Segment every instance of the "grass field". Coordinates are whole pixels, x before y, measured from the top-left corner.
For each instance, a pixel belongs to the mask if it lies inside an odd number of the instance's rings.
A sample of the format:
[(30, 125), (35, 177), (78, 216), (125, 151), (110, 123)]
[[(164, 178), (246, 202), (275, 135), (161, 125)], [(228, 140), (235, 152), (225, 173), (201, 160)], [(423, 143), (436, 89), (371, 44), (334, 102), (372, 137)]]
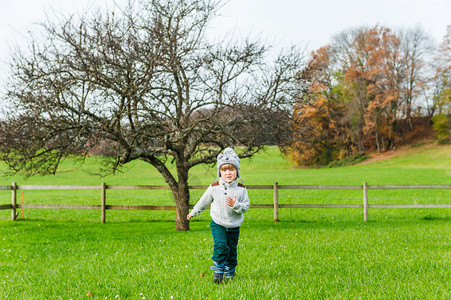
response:
[[(451, 216), (450, 209), (370, 209), (370, 222), (363, 224), (362, 209), (280, 209), (280, 223), (272, 223), (272, 210), (253, 209), (246, 214), (240, 237), (237, 277), (234, 281), (219, 285), (212, 283), (210, 270), (212, 246), (208, 212), (191, 221), (191, 232), (175, 232), (174, 211), (107, 211), (107, 224), (100, 224), (100, 212), (83, 210), (25, 210), (25, 218), (14, 222), (9, 221), (10, 210), (0, 211), (0, 299), (86, 299), (89, 291), (93, 299), (353, 299), (451, 299)], [(451, 146), (435, 147), (428, 145), (404, 151), (403, 155), (362, 165), (338, 168), (300, 169), (282, 158), (274, 146), (250, 161), (242, 161), (241, 172), (246, 184), (324, 184), (348, 185), (361, 184), (365, 181), (370, 184), (451, 184)], [(0, 185), (9, 185), (13, 181), (23, 184), (138, 184), (164, 185), (163, 181), (156, 171), (141, 162), (132, 163), (123, 173), (105, 178), (92, 177), (87, 171), (93, 170), (98, 158), (90, 158), (85, 166), (80, 167), (72, 161), (65, 162), (55, 176), (25, 178), (0, 176)], [(451, 203), (451, 190), (370, 190), (370, 203), (428, 204)], [(280, 203), (362, 203), (361, 191), (280, 190)], [(24, 203), (99, 204), (99, 191), (24, 191)], [(108, 204), (173, 204), (169, 191), (115, 191), (108, 191)], [(207, 185), (215, 179), (216, 168), (199, 166), (190, 173), (190, 185)], [(272, 191), (249, 190), (251, 203), (272, 203)], [(10, 192), (0, 190), (0, 205), (10, 203)], [(193, 189), (190, 202), (195, 203), (203, 191)]]

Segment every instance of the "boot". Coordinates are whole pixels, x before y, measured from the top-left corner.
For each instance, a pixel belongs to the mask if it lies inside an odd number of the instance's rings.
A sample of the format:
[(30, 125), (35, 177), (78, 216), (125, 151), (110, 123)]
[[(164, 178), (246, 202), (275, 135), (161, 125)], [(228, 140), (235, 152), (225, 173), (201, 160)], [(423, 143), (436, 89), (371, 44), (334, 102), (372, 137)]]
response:
[(210, 267), (213, 271), (214, 269), (213, 282), (217, 283), (221, 283), (223, 281), (224, 271), (224, 264), (219, 264), (216, 262), (214, 262), (214, 266)]
[(226, 266), (225, 268), (225, 272), (224, 276), (226, 280), (230, 280), (234, 279), (235, 275), (236, 275), (235, 268), (230, 268)]
[(213, 276), (213, 281), (214, 283), (218, 283), (218, 284), (222, 282), (223, 280), (223, 275), (225, 274), (221, 273), (217, 273), (215, 272)]

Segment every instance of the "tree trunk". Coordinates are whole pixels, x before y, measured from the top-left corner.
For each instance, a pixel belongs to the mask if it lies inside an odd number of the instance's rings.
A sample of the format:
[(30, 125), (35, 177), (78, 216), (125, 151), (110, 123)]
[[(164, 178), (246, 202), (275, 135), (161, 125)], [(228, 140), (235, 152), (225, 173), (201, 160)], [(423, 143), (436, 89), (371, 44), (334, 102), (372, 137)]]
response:
[(177, 168), (178, 178), (178, 182), (176, 190), (172, 190), (175, 201), (176, 207), (176, 231), (189, 231), (189, 221), (187, 220), (187, 216), (189, 212), (189, 199), (188, 176), (188, 170), (178, 165)]
[(379, 153), (381, 153), (381, 150), (379, 140), (378, 131), (377, 133), (377, 129), (376, 127), (375, 135), (375, 139), (377, 147), (378, 154)]
[[(180, 189), (176, 192), (173, 191), (173, 193), (176, 205), (176, 230), (179, 231), (189, 231), (189, 221), (187, 220), (187, 216), (189, 212), (189, 189), (183, 190)], [(179, 184), (180, 186), (180, 182), (179, 180)]]
[(147, 162), (148, 162), (154, 166), (162, 175), (172, 192), (175, 201), (176, 209), (176, 230), (181, 231), (189, 231), (189, 223), (186, 217), (189, 212), (189, 199), (188, 176), (188, 169), (183, 162), (181, 163), (177, 160), (177, 165), (178, 183), (171, 173), (166, 167), (160, 160), (153, 156), (150, 156), (142, 159)]

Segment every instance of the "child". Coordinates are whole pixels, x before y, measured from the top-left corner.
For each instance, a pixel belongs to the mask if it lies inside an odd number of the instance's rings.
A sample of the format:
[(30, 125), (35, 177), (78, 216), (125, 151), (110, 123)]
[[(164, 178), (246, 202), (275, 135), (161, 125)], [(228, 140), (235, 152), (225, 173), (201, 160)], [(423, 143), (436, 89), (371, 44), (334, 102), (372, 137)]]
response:
[(237, 265), (237, 246), (239, 238), (240, 227), (243, 221), (243, 214), (249, 209), (250, 203), (245, 186), (237, 182), (240, 177), (240, 160), (232, 148), (226, 148), (223, 153), (218, 155), (217, 160), (217, 167), (219, 180), (210, 185), (193, 209), (187, 216), (188, 220), (198, 215), (205, 210), (207, 206), (211, 204), (210, 213), (212, 220), (210, 225), (214, 243), (212, 260), (214, 261), (214, 266), (210, 268), (214, 270), (213, 282), (220, 283), (223, 279), (225, 273), (225, 279), (233, 279), (235, 275), (235, 269)]

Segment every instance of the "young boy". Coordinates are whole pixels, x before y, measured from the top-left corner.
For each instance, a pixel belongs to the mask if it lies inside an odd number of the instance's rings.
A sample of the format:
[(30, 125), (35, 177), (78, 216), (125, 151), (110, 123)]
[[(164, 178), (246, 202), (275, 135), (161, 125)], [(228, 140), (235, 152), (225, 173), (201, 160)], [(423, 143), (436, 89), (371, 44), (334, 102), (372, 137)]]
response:
[(223, 153), (218, 155), (217, 160), (217, 168), (219, 180), (210, 185), (193, 209), (187, 216), (188, 220), (198, 215), (210, 205), (210, 213), (212, 220), (210, 225), (214, 243), (213, 254), (212, 259), (215, 265), (210, 268), (214, 270), (213, 282), (219, 283), (222, 282), (224, 275), (226, 279), (233, 279), (235, 275), (235, 269), (237, 265), (237, 246), (239, 238), (240, 227), (243, 221), (243, 214), (249, 209), (250, 203), (245, 186), (237, 182), (240, 177), (240, 160), (232, 148), (226, 148)]

